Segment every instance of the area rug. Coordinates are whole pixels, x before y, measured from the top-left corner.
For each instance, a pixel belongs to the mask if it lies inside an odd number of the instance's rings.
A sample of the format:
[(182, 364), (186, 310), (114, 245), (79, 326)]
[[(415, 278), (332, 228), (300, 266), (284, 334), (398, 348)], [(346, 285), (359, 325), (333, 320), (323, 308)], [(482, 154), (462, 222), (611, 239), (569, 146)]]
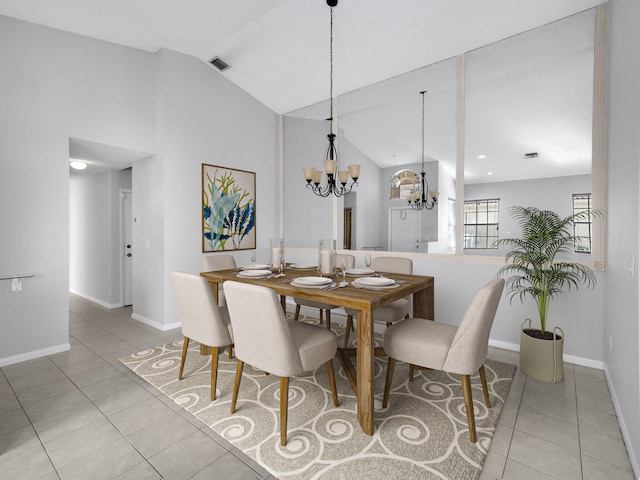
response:
[[(478, 478), (514, 375), (516, 366), (488, 360), (485, 367), (492, 408), (486, 408), (478, 375), (472, 379), (478, 443), (470, 443), (463, 397), (459, 377), (435, 371), (419, 370), (412, 382), (408, 382), (408, 365), (397, 362), (388, 408), (382, 410), (381, 403), (386, 367), (386, 358), (375, 358), (375, 434), (369, 437), (361, 431), (357, 418), (355, 396), (338, 360), (334, 360), (340, 406), (333, 405), (325, 366), (290, 380), (287, 446), (281, 448), (279, 433), (279, 378), (245, 366), (235, 415), (229, 413), (236, 366), (235, 358), (230, 361), (226, 352), (220, 355), (216, 401), (210, 402), (210, 357), (200, 355), (198, 343), (191, 341), (182, 381), (177, 381), (182, 345), (181, 341), (132, 354), (119, 361), (196, 417), (280, 479), (426, 479), (473, 480)], [(376, 334), (376, 343), (382, 342)]]

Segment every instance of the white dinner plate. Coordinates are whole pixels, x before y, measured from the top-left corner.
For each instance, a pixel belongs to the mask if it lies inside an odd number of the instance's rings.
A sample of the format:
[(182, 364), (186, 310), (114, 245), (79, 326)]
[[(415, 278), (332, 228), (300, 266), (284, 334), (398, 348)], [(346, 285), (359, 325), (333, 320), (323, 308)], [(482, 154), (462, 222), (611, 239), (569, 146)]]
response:
[(253, 264), (255, 265), (250, 265), (242, 267), (242, 270), (262, 270), (269, 269), (270, 267), (270, 265), (266, 264)]
[(376, 272), (372, 269), (366, 268), (350, 268), (345, 270), (346, 275), (356, 276), (361, 275), (370, 275)]
[(323, 277), (299, 277), (292, 281), (297, 284), (307, 286), (323, 286), (328, 284), (332, 282), (331, 278)]
[(362, 277), (353, 281), (361, 285), (378, 287), (383, 286), (387, 286), (395, 284), (395, 280), (387, 278), (381, 277)]
[(317, 267), (316, 265), (308, 264), (290, 264), (288, 268), (296, 270), (307, 270), (316, 269)]
[(266, 270), (262, 269), (264, 270), (247, 270), (239, 272), (238, 275), (240, 277), (254, 278), (255, 277), (262, 277), (268, 275), (272, 273), (270, 270)]
[(295, 287), (309, 289), (325, 289), (329, 288), (334, 287), (337, 285), (335, 282), (331, 282), (327, 284), (314, 285), (304, 284), (297, 283), (296, 280), (292, 280), (290, 284)]

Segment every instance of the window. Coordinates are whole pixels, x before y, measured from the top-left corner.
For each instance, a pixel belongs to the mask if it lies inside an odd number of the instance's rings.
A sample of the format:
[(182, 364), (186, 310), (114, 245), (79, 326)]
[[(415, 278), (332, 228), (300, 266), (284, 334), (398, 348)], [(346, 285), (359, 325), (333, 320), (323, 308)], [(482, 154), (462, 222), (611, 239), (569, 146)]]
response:
[(498, 199), (485, 200), (464, 201), (464, 249), (497, 249), (498, 235), (499, 226), (498, 221), (499, 203)]
[(578, 221), (574, 221), (573, 227), (575, 240), (574, 241), (574, 252), (581, 253), (591, 253), (592, 228), (591, 215), (591, 194), (573, 194), (573, 215), (585, 212), (590, 213), (588, 215)]
[(390, 183), (390, 192), (389, 199), (404, 199), (409, 196), (413, 195), (416, 191), (420, 191), (420, 177), (414, 172), (410, 170), (402, 170), (395, 173)]

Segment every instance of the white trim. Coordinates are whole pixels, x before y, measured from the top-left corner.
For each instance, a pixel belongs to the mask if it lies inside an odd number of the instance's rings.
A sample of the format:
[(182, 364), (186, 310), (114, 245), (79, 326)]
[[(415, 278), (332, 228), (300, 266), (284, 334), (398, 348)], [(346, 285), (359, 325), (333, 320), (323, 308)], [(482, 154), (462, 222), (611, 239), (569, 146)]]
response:
[(22, 353), (18, 355), (8, 357), (0, 358), (0, 367), (6, 366), (26, 361), (51, 355), (70, 350), (71, 348), (70, 343), (65, 343), (59, 345), (29, 352)]
[(465, 78), (466, 56), (463, 52), (456, 57), (456, 83), (457, 95), (456, 102), (457, 106), (456, 115), (456, 178), (455, 219), (456, 223), (455, 228), (455, 237), (456, 243), (455, 252), (456, 256), (464, 256), (463, 242), (464, 194), (464, 179), (465, 129), (465, 90), (464, 86)]
[(124, 199), (126, 194), (132, 195), (132, 189), (120, 188), (119, 191), (119, 243), (118, 250), (120, 259), (119, 266), (119, 306), (121, 307), (125, 306), (125, 259), (123, 250), (125, 231), (124, 223), (125, 215), (124, 211), (125, 205)]
[(181, 322), (176, 322), (169, 324), (162, 324), (147, 318), (138, 314), (132, 313), (131, 318), (156, 329), (161, 331), (165, 331), (181, 327)]
[(640, 468), (639, 459), (635, 457), (635, 452), (632, 446), (633, 444), (629, 435), (629, 432), (623, 415), (623, 411), (619, 403), (613, 383), (610, 377), (609, 372), (605, 364), (604, 373), (610, 393), (613, 405), (615, 410), (627, 453), (635, 476), (640, 479)]
[(77, 295), (99, 305), (106, 308), (110, 309), (119, 308), (123, 306), (117, 303), (115, 304), (110, 304), (100, 299), (91, 296), (82, 292), (73, 289), (69, 289), (70, 293)]
[[(572, 355), (564, 354), (563, 359), (564, 362), (596, 369), (603, 370), (604, 368), (604, 362), (585, 358)], [(490, 346), (512, 351), (519, 352), (520, 350), (520, 344), (489, 339), (489, 344)]]
[(278, 174), (279, 194), (278, 204), (279, 220), (279, 227), (278, 229), (280, 238), (284, 238), (284, 116), (282, 113), (278, 118), (278, 166), (279, 170)]

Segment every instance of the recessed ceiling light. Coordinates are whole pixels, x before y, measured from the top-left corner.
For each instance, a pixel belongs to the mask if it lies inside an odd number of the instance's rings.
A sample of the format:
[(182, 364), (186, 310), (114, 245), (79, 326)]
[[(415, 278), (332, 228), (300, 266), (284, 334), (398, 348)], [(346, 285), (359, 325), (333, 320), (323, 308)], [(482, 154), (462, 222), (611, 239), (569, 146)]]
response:
[(486, 155), (482, 154), (479, 155), (475, 158), (480, 159), (485, 159), (486, 157)]
[(71, 168), (73, 168), (77, 170), (83, 170), (87, 168), (87, 166), (86, 162), (77, 160), (70, 160), (70, 164)]
[(490, 176), (494, 174), (492, 173), (494, 172), (490, 171), (485, 174), (488, 176)]

